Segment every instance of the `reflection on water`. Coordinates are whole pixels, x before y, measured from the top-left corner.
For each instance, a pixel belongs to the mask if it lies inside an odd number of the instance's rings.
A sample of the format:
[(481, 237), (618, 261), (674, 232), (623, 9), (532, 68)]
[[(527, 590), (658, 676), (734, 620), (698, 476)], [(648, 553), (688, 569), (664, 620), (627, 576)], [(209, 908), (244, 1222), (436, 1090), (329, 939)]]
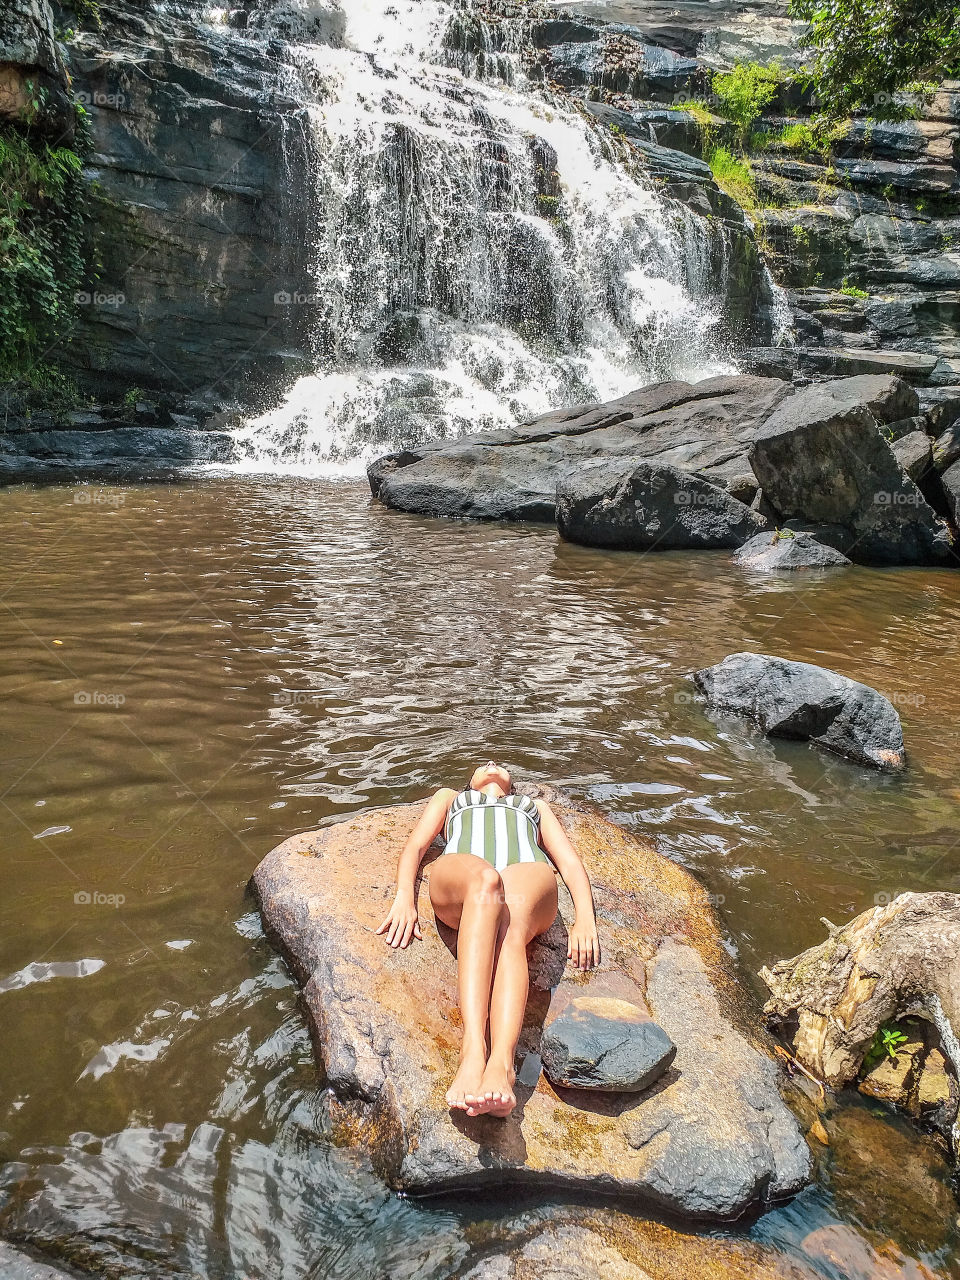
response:
[[(511, 1204), (423, 1206), (389, 1197), (352, 1153), (317, 1140), (323, 1101), (290, 978), (262, 939), (244, 886), (260, 857), (283, 837), (366, 806), (397, 803), (461, 778), (478, 757), (507, 759), (519, 772), (564, 784), (664, 847), (704, 879), (723, 913), (746, 983), (761, 965), (822, 938), (821, 914), (837, 922), (902, 889), (960, 888), (956, 776), (959, 688), (946, 672), (960, 621), (960, 579), (946, 572), (853, 569), (826, 577), (765, 580), (732, 567), (725, 555), (600, 553), (559, 543), (550, 529), (437, 522), (392, 513), (369, 501), (364, 485), (303, 482), (186, 482), (116, 491), (110, 504), (75, 502), (71, 488), (9, 489), (0, 496), (5, 548), (0, 631), (5, 652), (0, 827), (6, 892), (0, 900), (0, 1232), (64, 1247), (77, 1262), (115, 1268), (118, 1274), (451, 1277), (518, 1207)], [(740, 722), (705, 717), (684, 674), (743, 647), (817, 661), (877, 686), (900, 705), (911, 764), (903, 778), (871, 774), (798, 745), (757, 739)], [(943, 1275), (959, 1275), (944, 1169), (932, 1146), (915, 1158), (927, 1169), (927, 1187), (862, 1175), (914, 1136), (868, 1113), (837, 1136), (816, 1186), (752, 1231), (814, 1269), (809, 1275), (843, 1275), (823, 1257), (841, 1241), (889, 1242)], [(528, 1214), (551, 1216), (550, 1203), (531, 1204)]]

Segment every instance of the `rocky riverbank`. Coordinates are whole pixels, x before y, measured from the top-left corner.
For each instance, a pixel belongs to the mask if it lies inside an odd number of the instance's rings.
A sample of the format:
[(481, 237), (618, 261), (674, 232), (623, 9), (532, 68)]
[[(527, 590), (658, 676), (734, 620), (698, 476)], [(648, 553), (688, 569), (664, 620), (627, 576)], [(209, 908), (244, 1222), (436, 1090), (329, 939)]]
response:
[[(508, 431), (478, 433), (384, 456), (367, 469), (372, 493), (389, 507), (433, 515), (488, 519), (553, 520), (564, 538), (590, 545), (639, 550), (740, 547), (765, 529), (805, 530), (850, 559), (870, 563), (954, 564), (960, 476), (953, 426), (943, 430), (940, 410), (922, 412), (916, 391), (890, 375), (864, 375), (795, 389), (779, 379), (744, 376), (654, 384), (613, 402), (557, 411)], [(918, 444), (909, 461), (902, 448)]]

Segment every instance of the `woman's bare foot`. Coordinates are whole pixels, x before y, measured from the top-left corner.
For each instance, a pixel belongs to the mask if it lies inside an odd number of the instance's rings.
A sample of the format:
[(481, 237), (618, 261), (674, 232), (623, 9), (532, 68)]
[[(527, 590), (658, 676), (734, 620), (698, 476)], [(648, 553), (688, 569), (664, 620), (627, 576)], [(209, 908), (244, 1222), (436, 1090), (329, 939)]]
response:
[(503, 1119), (512, 1112), (517, 1102), (514, 1090), (516, 1073), (512, 1065), (506, 1066), (491, 1059), (487, 1063), (479, 1086), (480, 1094), (479, 1102), (475, 1108), (468, 1108), (468, 1115), (487, 1114)]
[(471, 1108), (478, 1106), (481, 1084), (486, 1063), (486, 1056), (484, 1048), (476, 1050), (462, 1050), (459, 1068), (445, 1095), (449, 1108), (466, 1111), (470, 1114), (479, 1114)]

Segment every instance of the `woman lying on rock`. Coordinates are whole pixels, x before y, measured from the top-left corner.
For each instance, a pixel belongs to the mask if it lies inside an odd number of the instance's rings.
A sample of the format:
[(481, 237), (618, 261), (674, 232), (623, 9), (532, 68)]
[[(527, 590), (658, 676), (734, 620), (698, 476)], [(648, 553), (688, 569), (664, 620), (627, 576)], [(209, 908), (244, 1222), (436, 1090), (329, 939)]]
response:
[(463, 1031), (459, 1068), (446, 1094), (449, 1107), (474, 1115), (508, 1116), (516, 1105), (514, 1059), (528, 995), (527, 945), (552, 926), (558, 911), (557, 871), (569, 889), (577, 915), (569, 934), (568, 957), (580, 969), (590, 969), (599, 962), (599, 945), (591, 887), (584, 865), (547, 802), (514, 794), (508, 769), (490, 762), (475, 771), (465, 791), (443, 788), (435, 793), (399, 855), (397, 895), (388, 915), (378, 929), (390, 946), (404, 948), (421, 935), (415, 894), (418, 869), (424, 855), (442, 829), (446, 843), (442, 854), (431, 867), (428, 892), (436, 917), (457, 932), (458, 988)]

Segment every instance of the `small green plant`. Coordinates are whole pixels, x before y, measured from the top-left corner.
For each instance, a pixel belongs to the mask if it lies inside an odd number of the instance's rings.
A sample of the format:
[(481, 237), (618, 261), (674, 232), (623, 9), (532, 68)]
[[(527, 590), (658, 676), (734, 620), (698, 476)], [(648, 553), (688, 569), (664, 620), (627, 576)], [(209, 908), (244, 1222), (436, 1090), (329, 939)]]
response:
[(715, 180), (720, 189), (739, 203), (743, 208), (751, 210), (757, 207), (757, 192), (753, 173), (748, 161), (737, 157), (727, 148), (718, 146), (711, 149), (706, 158)]
[(714, 122), (714, 116), (701, 102), (691, 101), (680, 106), (679, 109), (685, 111), (695, 122), (702, 129), (709, 129)]
[(878, 1029), (864, 1058), (864, 1067), (869, 1070), (885, 1059), (896, 1060), (901, 1047), (908, 1041), (908, 1036), (894, 1024), (886, 1024)]
[(802, 153), (812, 153), (818, 150), (818, 144), (813, 131), (809, 125), (801, 123), (785, 126), (778, 135), (773, 135), (770, 140), (785, 149)]
[(139, 387), (131, 387), (125, 393), (123, 397), (123, 405), (128, 409), (132, 409), (144, 398), (144, 394)]
[(870, 296), (868, 292), (858, 287), (848, 283), (845, 279), (839, 290), (840, 293), (853, 298), (865, 300)]
[(809, 230), (801, 224), (797, 223), (790, 226), (790, 235), (793, 241), (796, 250), (804, 254), (809, 253), (812, 245), (812, 239)]

